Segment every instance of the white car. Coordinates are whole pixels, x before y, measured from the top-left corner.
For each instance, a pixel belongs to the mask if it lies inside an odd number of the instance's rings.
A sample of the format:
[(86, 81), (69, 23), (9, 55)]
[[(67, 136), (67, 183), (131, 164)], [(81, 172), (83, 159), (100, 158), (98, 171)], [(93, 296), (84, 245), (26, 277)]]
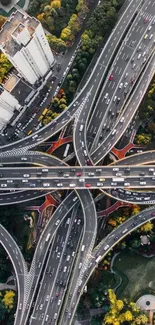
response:
[(25, 174), (24, 173), (23, 177), (27, 178), (31, 176), (29, 174)]
[(119, 168), (113, 168), (113, 171), (119, 171)]
[(50, 187), (50, 183), (43, 183), (43, 187)]
[(79, 181), (80, 182), (85, 182), (85, 179), (84, 178), (80, 178)]
[(69, 224), (70, 222), (70, 218), (68, 218), (66, 224)]
[(63, 187), (63, 184), (62, 183), (58, 183), (57, 186), (58, 187)]
[(140, 185), (146, 185), (146, 182), (140, 182)]
[(71, 187), (75, 187), (76, 185), (77, 184), (72, 184), (72, 183), (68, 185)]
[(60, 222), (60, 220), (57, 220), (55, 223), (56, 227)]
[(1, 187), (7, 187), (7, 184), (1, 184)]
[(78, 225), (80, 225), (81, 221), (81, 219), (78, 219), (77, 224)]
[(47, 294), (46, 301), (48, 301), (50, 296), (48, 295)]
[(21, 161), (27, 161), (27, 158), (25, 157), (21, 157)]
[(124, 183), (124, 186), (130, 186), (130, 183)]
[(120, 83), (119, 88), (121, 89), (123, 85), (123, 83)]
[(29, 181), (26, 179), (22, 179), (23, 184), (24, 183), (27, 183)]
[(103, 183), (99, 182), (97, 184), (98, 187), (102, 187), (103, 185)]

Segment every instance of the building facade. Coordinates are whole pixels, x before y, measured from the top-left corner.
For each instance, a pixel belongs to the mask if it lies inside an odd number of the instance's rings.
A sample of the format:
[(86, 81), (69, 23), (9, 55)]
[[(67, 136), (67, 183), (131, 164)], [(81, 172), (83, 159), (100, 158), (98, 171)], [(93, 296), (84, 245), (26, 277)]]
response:
[(6, 125), (11, 119), (13, 115), (15, 110), (20, 111), (20, 107), (18, 100), (13, 97), (8, 91), (1, 86), (0, 87), (0, 130), (4, 130), (3, 129)]
[(38, 81), (44, 78), (54, 64), (54, 57), (47, 40), (42, 26), (40, 22), (35, 18), (23, 13), (18, 10), (9, 17), (2, 27), (0, 34), (0, 48), (2, 52), (6, 55), (9, 60), (25, 80), (29, 82), (32, 86)]

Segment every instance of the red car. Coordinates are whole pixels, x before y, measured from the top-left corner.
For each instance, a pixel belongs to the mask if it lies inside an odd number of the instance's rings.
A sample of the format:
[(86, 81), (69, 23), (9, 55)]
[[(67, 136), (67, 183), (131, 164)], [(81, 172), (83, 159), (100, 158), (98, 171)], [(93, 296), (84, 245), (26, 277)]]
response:
[(86, 187), (91, 187), (91, 184), (86, 183), (85, 186)]
[(91, 162), (88, 158), (86, 162), (87, 162), (87, 165), (91, 165)]
[(83, 174), (81, 172), (77, 172), (76, 175), (77, 176), (81, 176)]
[(144, 18), (144, 23), (148, 22), (149, 19), (148, 18)]
[(109, 78), (110, 81), (114, 80), (113, 79), (113, 75), (111, 74)]

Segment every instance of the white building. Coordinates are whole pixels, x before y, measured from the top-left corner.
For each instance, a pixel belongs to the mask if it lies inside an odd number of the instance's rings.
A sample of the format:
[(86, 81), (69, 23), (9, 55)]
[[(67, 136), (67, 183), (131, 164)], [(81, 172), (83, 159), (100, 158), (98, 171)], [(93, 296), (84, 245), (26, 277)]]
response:
[(10, 120), (11, 119), (13, 115), (15, 110), (17, 110), (19, 111), (21, 106), (19, 104), (18, 100), (13, 97), (8, 91), (0, 86), (0, 130), (2, 130)]
[(23, 77), (26, 80), (33, 85), (37, 81), (44, 77), (50, 70), (54, 63), (54, 58), (52, 52), (50, 48), (43, 29), (41, 23), (37, 19), (19, 11), (14, 12), (4, 24), (1, 29), (0, 34), (0, 48), (14, 66)]

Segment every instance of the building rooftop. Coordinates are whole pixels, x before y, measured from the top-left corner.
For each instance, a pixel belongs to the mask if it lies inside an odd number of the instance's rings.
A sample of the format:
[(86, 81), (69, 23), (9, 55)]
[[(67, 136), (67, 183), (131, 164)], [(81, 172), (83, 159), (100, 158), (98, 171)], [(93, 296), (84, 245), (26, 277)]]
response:
[(33, 88), (26, 83), (17, 76), (14, 74), (12, 74), (6, 81), (4, 85), (4, 89), (8, 90), (10, 93), (12, 95), (19, 101), (20, 105), (24, 106), (24, 102), (25, 100), (33, 90)]
[(18, 82), (19, 80), (19, 78), (15, 75), (13, 74), (6, 80), (5, 85), (5, 89), (9, 91), (11, 93), (12, 90)]
[(19, 11), (14, 12), (3, 25), (0, 31), (0, 48), (3, 48), (7, 54), (8, 53), (10, 56), (14, 56), (16, 52), (20, 50), (22, 46), (16, 42), (12, 36), (13, 36), (17, 37), (26, 27), (31, 37), (35, 31), (36, 27), (38, 26), (39, 22), (36, 18), (32, 17), (31, 17), (25, 13), (21, 13), (23, 12)]

